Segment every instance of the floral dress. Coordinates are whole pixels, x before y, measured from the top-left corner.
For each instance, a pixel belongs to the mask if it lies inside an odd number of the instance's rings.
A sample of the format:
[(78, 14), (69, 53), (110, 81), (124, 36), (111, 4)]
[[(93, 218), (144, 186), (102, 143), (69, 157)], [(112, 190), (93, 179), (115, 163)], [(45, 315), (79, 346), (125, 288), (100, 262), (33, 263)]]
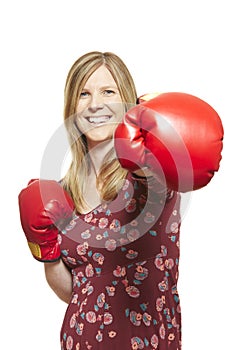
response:
[(61, 349), (72, 350), (132, 350), (140, 349), (181, 350), (181, 319), (179, 299), (177, 288), (179, 256), (180, 202), (180, 195), (175, 192), (157, 193), (153, 181), (148, 183), (129, 174), (125, 180), (115, 200), (110, 203), (103, 204), (87, 214), (80, 215), (76, 213), (71, 221), (59, 235), (63, 260), (72, 273), (73, 279), (73, 293), (65, 315), (61, 331)]

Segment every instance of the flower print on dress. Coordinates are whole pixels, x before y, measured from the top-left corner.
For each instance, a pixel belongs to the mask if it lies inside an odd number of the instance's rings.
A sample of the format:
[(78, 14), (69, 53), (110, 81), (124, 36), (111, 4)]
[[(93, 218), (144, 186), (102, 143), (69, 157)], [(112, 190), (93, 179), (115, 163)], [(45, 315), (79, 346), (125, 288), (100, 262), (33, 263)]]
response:
[(167, 256), (167, 247), (163, 245), (162, 244), (161, 249), (162, 256)]
[(91, 323), (95, 323), (96, 321), (96, 315), (94, 311), (89, 311), (87, 312), (85, 317), (86, 317), (87, 322)]
[(105, 287), (107, 292), (108, 296), (114, 296), (115, 294), (115, 287), (113, 286), (107, 286)]
[(105, 238), (109, 237), (109, 235), (108, 231), (104, 231), (106, 232), (103, 232), (103, 238)]
[(85, 298), (81, 303), (79, 308), (79, 312), (81, 315), (81, 316), (83, 319), (85, 314), (83, 314), (85, 313), (81, 314), (83, 311), (84, 308), (87, 304), (87, 298)]
[(81, 234), (82, 239), (89, 239), (91, 236), (90, 230), (88, 229), (83, 232)]
[(107, 205), (106, 203), (102, 203), (102, 204), (97, 207), (97, 208), (93, 210), (93, 214), (95, 214), (102, 213), (106, 211)]
[(162, 324), (159, 329), (159, 332), (160, 338), (164, 340), (166, 335), (166, 332), (164, 324)]
[(80, 255), (85, 255), (87, 251), (88, 247), (88, 243), (87, 242), (83, 242), (85, 243), (78, 245), (76, 249), (79, 256)]
[(84, 327), (84, 324), (82, 323), (77, 323), (76, 327), (76, 331), (78, 335), (82, 335)]
[(105, 217), (103, 217), (99, 219), (99, 221), (98, 225), (100, 229), (103, 229), (107, 227), (108, 225), (108, 219)]
[(158, 297), (156, 300), (156, 309), (159, 313), (160, 312), (162, 311), (165, 304), (165, 296), (160, 297), (162, 298)]
[(99, 343), (100, 342), (103, 340), (103, 334), (99, 329), (96, 335), (96, 339)]
[(78, 302), (78, 294), (76, 293), (72, 296), (71, 303), (73, 304), (77, 304)]
[(84, 216), (84, 221), (88, 223), (90, 223), (93, 217), (93, 213), (91, 212), (87, 214)]
[(119, 232), (121, 228), (121, 225), (119, 220), (115, 219), (114, 219), (109, 226), (110, 230), (112, 230), (114, 232)]
[(146, 326), (150, 326), (152, 320), (152, 316), (146, 312), (145, 312), (142, 317), (142, 319), (144, 323)]
[(102, 308), (104, 306), (105, 300), (105, 295), (106, 294), (102, 293), (98, 295), (97, 299), (97, 303), (98, 307)]
[(68, 336), (66, 342), (66, 349), (68, 350), (72, 350), (73, 346), (73, 338), (70, 336)]
[(139, 326), (141, 325), (142, 315), (141, 313), (137, 313), (136, 311), (130, 311), (129, 317), (131, 322), (134, 326)]
[(114, 271), (113, 270), (113, 275), (117, 277), (124, 277), (126, 274), (126, 268), (124, 267), (122, 267), (118, 265)]
[(131, 338), (131, 346), (132, 350), (136, 350), (145, 348), (144, 347), (144, 343), (143, 340), (139, 337), (135, 337)]
[(171, 233), (177, 233), (179, 229), (179, 224), (177, 222), (173, 222), (170, 226), (170, 232), (169, 233), (173, 232)]
[(157, 231), (153, 230), (150, 230), (149, 233), (150, 235), (156, 237), (157, 235)]
[(173, 268), (175, 265), (174, 260), (171, 258), (169, 258), (165, 260), (164, 259), (167, 255), (167, 251), (168, 253), (166, 246), (162, 245), (161, 248), (161, 253), (157, 254), (155, 259), (154, 262), (155, 265), (157, 269), (161, 270), (159, 271), (164, 271), (164, 277), (163, 279), (158, 285), (160, 291), (163, 292), (167, 291), (169, 288), (168, 282), (169, 270), (173, 269)]
[(94, 269), (91, 263), (89, 263), (85, 268), (85, 273), (86, 277), (93, 277), (94, 275)]
[(70, 319), (70, 324), (69, 322), (70, 328), (74, 328), (76, 323), (76, 314), (73, 314)]
[(136, 268), (136, 272), (135, 272), (134, 276), (137, 280), (141, 281), (147, 278), (148, 276), (148, 269), (140, 265), (139, 264)]
[(144, 207), (147, 201), (147, 197), (145, 195), (141, 194), (139, 198), (139, 203), (141, 207)]
[(137, 312), (133, 310), (129, 312), (129, 310), (127, 311), (126, 309), (126, 314), (127, 318), (129, 316), (131, 323), (135, 326), (140, 326), (142, 322), (147, 326), (150, 326), (152, 320), (152, 316), (146, 312), (145, 312), (142, 314)]
[(113, 239), (108, 239), (105, 243), (105, 248), (109, 251), (113, 251), (115, 250), (117, 246), (117, 242)]
[(104, 325), (109, 325), (113, 322), (113, 318), (112, 314), (108, 313), (110, 312), (105, 312), (103, 316), (103, 321)]
[(77, 274), (74, 270), (72, 271), (73, 277), (73, 285), (76, 286), (80, 287), (82, 283), (83, 284), (86, 283), (87, 279), (82, 271), (78, 271)]
[(67, 256), (67, 257), (64, 258), (64, 262), (65, 260), (68, 264), (72, 265), (76, 265), (77, 263), (76, 259), (72, 257)]
[(134, 286), (127, 286), (125, 289), (128, 295), (133, 298), (138, 298), (140, 296), (140, 292), (138, 288)]
[(59, 246), (62, 242), (62, 235), (60, 234), (58, 234), (57, 239)]
[(104, 261), (104, 255), (98, 252), (97, 252), (93, 254), (93, 259), (96, 263), (97, 261), (99, 265), (103, 265)]
[(165, 261), (165, 267), (170, 270), (171, 269), (174, 267), (174, 260), (171, 258), (167, 259)]
[(140, 234), (139, 230), (138, 230), (136, 228), (129, 230), (129, 232), (127, 233), (127, 237), (130, 242), (136, 241), (140, 236)]
[(128, 179), (126, 179), (125, 178), (124, 183), (122, 187), (122, 190), (125, 191), (128, 189), (130, 183)]
[(176, 329), (180, 329), (180, 326), (177, 322), (176, 317), (173, 317), (172, 322), (173, 327), (178, 328)]
[(154, 262), (154, 263), (156, 267), (157, 268), (161, 271), (164, 271), (165, 267), (164, 259), (163, 259), (166, 255), (167, 257), (167, 249), (166, 247), (162, 245), (161, 248), (161, 253), (157, 254), (155, 259)]
[(96, 237), (97, 242), (98, 241), (102, 240), (103, 236), (101, 234), (97, 234)]
[(171, 322), (171, 318), (170, 309), (168, 308), (164, 308), (164, 312), (163, 312), (166, 317), (166, 320), (167, 322)]
[(169, 289), (168, 284), (168, 278), (165, 276), (164, 278), (158, 285), (160, 291), (163, 292), (167, 291)]
[(79, 341), (76, 345), (75, 350), (80, 350), (80, 344)]
[(124, 194), (124, 200), (128, 200), (126, 199), (130, 198), (130, 195), (128, 191), (127, 190)]
[(88, 296), (92, 294), (94, 290), (94, 288), (91, 284), (91, 282), (88, 282), (84, 288), (83, 287), (81, 291), (83, 295), (86, 294)]
[(164, 264), (163, 259), (161, 254), (158, 254), (156, 257), (154, 262), (157, 269), (161, 270), (159, 271), (164, 271)]
[(129, 200), (126, 204), (125, 208), (126, 212), (131, 213), (133, 213), (136, 209), (136, 205), (137, 203), (135, 198), (133, 198)]
[(69, 251), (70, 250), (65, 249), (61, 250), (62, 255), (65, 257), (67, 257), (69, 255)]
[(144, 218), (144, 222), (150, 224), (154, 222), (155, 221), (155, 217), (151, 212), (147, 212)]
[(114, 331), (112, 330), (108, 332), (108, 334), (109, 338), (113, 338), (118, 334)]
[(138, 226), (138, 221), (135, 219), (130, 222), (130, 226), (134, 227)]
[(61, 232), (63, 233), (61, 234), (66, 234), (68, 230), (69, 231), (72, 230), (76, 225), (77, 221), (76, 223), (76, 217), (72, 219)]
[(110, 209), (108, 207), (105, 213), (106, 216), (110, 216), (112, 214)]
[(156, 334), (154, 334), (151, 338), (151, 344), (153, 348), (153, 349), (157, 349), (158, 345), (159, 345), (159, 341), (158, 338)]
[(128, 251), (126, 255), (127, 258), (130, 259), (134, 259), (138, 256), (138, 252), (131, 249), (129, 250)]

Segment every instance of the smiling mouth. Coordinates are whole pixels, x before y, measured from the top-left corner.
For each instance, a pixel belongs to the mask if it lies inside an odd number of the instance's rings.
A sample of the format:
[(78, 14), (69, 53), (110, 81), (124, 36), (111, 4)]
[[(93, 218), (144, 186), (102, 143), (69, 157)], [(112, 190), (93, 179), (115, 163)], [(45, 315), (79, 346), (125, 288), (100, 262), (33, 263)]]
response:
[(111, 118), (111, 116), (103, 115), (105, 116), (93, 117), (89, 117), (85, 118), (87, 119), (89, 123), (94, 124), (102, 124), (108, 122)]

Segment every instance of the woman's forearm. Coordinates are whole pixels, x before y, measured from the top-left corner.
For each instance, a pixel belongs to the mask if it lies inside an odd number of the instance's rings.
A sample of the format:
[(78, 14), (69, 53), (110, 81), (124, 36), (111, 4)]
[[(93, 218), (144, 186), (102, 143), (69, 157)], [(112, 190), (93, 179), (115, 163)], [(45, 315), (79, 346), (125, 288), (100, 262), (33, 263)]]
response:
[(51, 263), (44, 263), (45, 273), (46, 279), (48, 283), (51, 288), (60, 299), (65, 302), (69, 304), (72, 292), (72, 276), (70, 272), (66, 267), (62, 260), (59, 260), (59, 261)]

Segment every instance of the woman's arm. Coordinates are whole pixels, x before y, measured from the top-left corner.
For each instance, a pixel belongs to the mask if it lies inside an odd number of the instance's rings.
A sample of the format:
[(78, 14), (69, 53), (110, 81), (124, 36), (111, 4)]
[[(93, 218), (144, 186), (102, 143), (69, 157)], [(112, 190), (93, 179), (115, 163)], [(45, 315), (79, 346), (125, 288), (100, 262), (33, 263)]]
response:
[(45, 273), (46, 279), (50, 287), (61, 300), (67, 303), (69, 303), (71, 298), (72, 292), (72, 277), (71, 273), (67, 268), (61, 259), (58, 261), (54, 262), (44, 263)]

